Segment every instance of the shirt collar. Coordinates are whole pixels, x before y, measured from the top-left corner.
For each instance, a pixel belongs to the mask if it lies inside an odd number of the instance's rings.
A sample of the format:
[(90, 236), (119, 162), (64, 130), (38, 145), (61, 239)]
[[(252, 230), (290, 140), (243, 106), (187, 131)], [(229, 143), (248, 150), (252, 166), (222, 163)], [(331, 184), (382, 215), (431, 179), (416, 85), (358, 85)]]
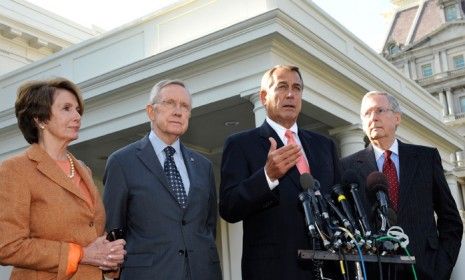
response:
[[(377, 160), (382, 156), (384, 155), (384, 150), (383, 150), (378, 147), (374, 145), (372, 145), (374, 152), (376, 160)], [(396, 138), (395, 140), (389, 149), (392, 153), (398, 156), (398, 141)]]
[(173, 144), (169, 145), (168, 145), (165, 143), (151, 130), (149, 134), (149, 139), (157, 155), (161, 155), (159, 154), (165, 155), (164, 151), (162, 150), (168, 146), (172, 146), (176, 151), (175, 156), (176, 154), (180, 155), (181, 154), (180, 149), (180, 144), (179, 137)]
[[(266, 119), (267, 123), (272, 127), (281, 139), (284, 139), (285, 137), (285, 133), (287, 129), (288, 128), (286, 128), (274, 121), (270, 118), (267, 115)], [(289, 130), (291, 130), (296, 136), (298, 132), (298, 128), (297, 123), (294, 123)]]

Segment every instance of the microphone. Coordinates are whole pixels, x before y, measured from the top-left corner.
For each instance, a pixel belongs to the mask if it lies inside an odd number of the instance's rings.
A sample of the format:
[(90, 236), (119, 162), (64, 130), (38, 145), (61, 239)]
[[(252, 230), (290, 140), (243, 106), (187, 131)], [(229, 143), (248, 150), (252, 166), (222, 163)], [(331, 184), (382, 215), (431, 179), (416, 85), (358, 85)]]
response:
[(318, 180), (314, 179), (312, 175), (308, 173), (303, 173), (300, 178), (300, 182), (303, 189), (308, 194), (310, 203), (313, 207), (313, 211), (315, 215), (313, 222), (317, 232), (323, 242), (323, 246), (329, 249), (330, 243), (321, 231), (319, 225), (321, 225), (321, 217), (323, 216), (320, 211), (318, 205), (318, 201), (315, 196), (314, 188), (319, 188), (319, 184)]
[(378, 171), (374, 171), (368, 175), (367, 180), (367, 184), (366, 193), (368, 198), (370, 202), (374, 206), (379, 218), (378, 222), (379, 226), (379, 230), (381, 233), (385, 233), (392, 223), (396, 223), (397, 218), (394, 211), (389, 208), (387, 193), (388, 187), (388, 183), (386, 178), (384, 174)]
[(306, 223), (310, 234), (313, 238), (317, 237), (317, 234), (315, 224), (315, 219), (313, 215), (312, 208), (310, 200), (311, 200), (311, 196), (309, 192), (308, 191), (309, 186), (313, 185), (313, 177), (309, 176), (303, 176), (306, 174), (311, 175), (307, 173), (303, 173), (300, 178), (300, 182), (301, 186), (304, 191), (299, 194), (299, 199), (302, 203), (302, 204), (304, 211)]
[(368, 220), (366, 212), (363, 206), (358, 187), (358, 182), (359, 182), (357, 174), (354, 169), (348, 169), (343, 175), (342, 181), (345, 187), (349, 189), (356, 207), (356, 211), (359, 218), (360, 223), (364, 232), (367, 237), (371, 235), (371, 227)]
[[(332, 226), (332, 222), (329, 215), (327, 203), (320, 190), (321, 186), (318, 180), (314, 179), (314, 192), (316, 199), (317, 203), (316, 207), (320, 207), (324, 225), (325, 226), (325, 230), (328, 235), (331, 242), (326, 246), (329, 250), (333, 251), (341, 246), (342, 242), (340, 238), (341, 234), (341, 231), (337, 229), (333, 230)], [(329, 248), (329, 245), (332, 245), (332, 248)]]
[(339, 184), (337, 184), (332, 187), (333, 194), (334, 193), (337, 200), (341, 205), (343, 211), (349, 222), (354, 230), (356, 230), (356, 224), (352, 214), (351, 207), (347, 200), (347, 199), (344, 194), (342, 186)]
[(325, 194), (324, 196), (325, 200), (336, 215), (342, 223), (346, 229), (347, 228), (350, 229), (351, 227), (350, 223), (347, 218), (343, 215), (339, 209), (334, 203), (330, 195), (329, 194)]
[(376, 200), (379, 208), (382, 214), (386, 217), (388, 210), (388, 199), (386, 194), (388, 189), (388, 184), (387, 180), (385, 176), (382, 172), (374, 171), (368, 175), (367, 180), (367, 184), (366, 193), (369, 200), (373, 205)]

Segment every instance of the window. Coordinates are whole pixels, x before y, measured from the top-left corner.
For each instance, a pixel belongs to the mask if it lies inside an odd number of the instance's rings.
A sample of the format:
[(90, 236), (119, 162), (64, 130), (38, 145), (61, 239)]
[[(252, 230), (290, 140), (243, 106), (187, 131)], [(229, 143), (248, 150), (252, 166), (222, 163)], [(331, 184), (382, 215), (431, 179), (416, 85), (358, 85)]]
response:
[(433, 70), (431, 64), (426, 64), (421, 66), (421, 70), (423, 78), (429, 77), (433, 75)]
[(451, 5), (444, 8), (445, 10), (445, 16), (446, 22), (452, 21), (457, 19), (458, 17), (458, 13), (457, 6), (455, 5)]
[(391, 44), (388, 48), (389, 54), (392, 55), (398, 53), (400, 51), (399, 46), (395, 44)]
[(465, 67), (465, 63), (463, 55), (453, 56), (453, 61), (454, 69), (461, 69)]
[(465, 112), (465, 96), (463, 96), (459, 98), (460, 104), (461, 112)]

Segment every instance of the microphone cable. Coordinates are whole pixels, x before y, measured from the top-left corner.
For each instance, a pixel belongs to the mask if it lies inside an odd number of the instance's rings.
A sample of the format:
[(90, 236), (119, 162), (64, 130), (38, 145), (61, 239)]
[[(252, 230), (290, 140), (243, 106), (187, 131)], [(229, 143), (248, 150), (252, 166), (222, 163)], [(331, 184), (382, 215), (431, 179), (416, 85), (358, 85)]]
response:
[[(380, 237), (375, 240), (379, 241), (390, 240), (398, 242), (401, 248), (402, 247), (403, 248), (407, 256), (411, 257), (411, 255), (408, 249), (407, 250), (407, 246), (409, 243), (409, 238), (407, 234), (405, 234), (402, 228), (398, 226), (392, 226), (388, 231), (386, 236)], [(414, 264), (411, 264), (412, 273), (415, 280), (418, 280), (416, 271), (415, 266)]]
[(340, 256), (339, 264), (341, 272), (341, 276), (342, 275), (344, 280), (346, 280), (350, 279), (349, 273), (349, 269), (346, 258), (345, 257), (340, 250), (338, 250), (339, 258)]
[(363, 280), (368, 280), (366, 271), (364, 258), (359, 245), (353, 234), (348, 230), (346, 228), (340, 227), (338, 228), (345, 232), (353, 241), (357, 250), (358, 254), (360, 258), (360, 262), (362, 267), (363, 275)]

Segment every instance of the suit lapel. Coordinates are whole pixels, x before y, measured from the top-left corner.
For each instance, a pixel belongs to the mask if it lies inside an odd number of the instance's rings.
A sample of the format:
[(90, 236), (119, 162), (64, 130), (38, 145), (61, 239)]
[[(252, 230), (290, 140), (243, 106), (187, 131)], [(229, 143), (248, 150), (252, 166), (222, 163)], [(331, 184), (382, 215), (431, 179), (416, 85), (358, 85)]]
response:
[(142, 162), (150, 171), (163, 187), (165, 187), (172, 197), (176, 200), (176, 197), (166, 178), (163, 168), (156, 155), (153, 147), (147, 135), (146, 137), (140, 140), (139, 145), (137, 149), (136, 155)]
[[(82, 162), (78, 160), (72, 155), (71, 154), (72, 159), (73, 159), (76, 171), (84, 182), (87, 187), (89, 193), (91, 197), (90, 205), (86, 203), (89, 207), (93, 213), (95, 211), (96, 203), (97, 199), (100, 199), (97, 188), (96, 188), (93, 180), (90, 175), (90, 172), (85, 168), (87, 168)], [(86, 201), (87, 202), (87, 198)]]
[(360, 170), (362, 174), (362, 178), (367, 178), (370, 173), (375, 171), (379, 171), (377, 166), (373, 148), (370, 144), (367, 148), (363, 150), (358, 154), (357, 161), (357, 166), (355, 168)]
[(399, 170), (400, 174), (399, 183), (400, 191), (399, 213), (405, 205), (408, 204), (409, 193), (411, 192), (411, 187), (414, 182), (416, 171), (419, 162), (418, 155), (410, 149), (408, 148), (407, 144), (398, 141), (399, 145)]
[[(81, 199), (88, 205), (84, 196), (74, 184), (72, 180), (66, 176), (60, 168), (52, 158), (40, 147), (36, 144), (34, 144), (28, 149), (27, 153), (29, 158), (37, 163), (37, 169), (43, 174), (58, 185)], [(82, 173), (78, 173), (82, 176)]]

